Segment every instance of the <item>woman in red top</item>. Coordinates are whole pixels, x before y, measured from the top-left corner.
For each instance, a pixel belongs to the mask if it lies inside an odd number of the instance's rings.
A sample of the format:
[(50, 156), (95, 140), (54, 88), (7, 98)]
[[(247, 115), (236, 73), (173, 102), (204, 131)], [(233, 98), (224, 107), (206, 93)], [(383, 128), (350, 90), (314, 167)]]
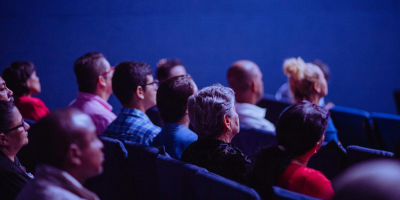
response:
[(9, 88), (13, 91), (14, 95), (14, 103), (20, 111), (23, 118), (36, 121), (50, 113), (49, 109), (45, 105), (39, 98), (31, 97), (31, 95), (37, 94), (41, 92), (41, 86), (39, 81), (39, 77), (37, 77), (35, 68), (32, 62), (14, 62), (3, 71), (3, 77)]
[(306, 100), (302, 101), (289, 107), (281, 114), (276, 129), (276, 133), (278, 146), (263, 149), (258, 153), (252, 173), (249, 178), (250, 186), (257, 190), (264, 199), (272, 199), (274, 195), (272, 187), (274, 185), (292, 191), (317, 198), (326, 199), (332, 198), (334, 194), (331, 183), (322, 173), (316, 170), (306, 167), (310, 157), (318, 151), (324, 140), (324, 134), (327, 128), (329, 113), (324, 109)]

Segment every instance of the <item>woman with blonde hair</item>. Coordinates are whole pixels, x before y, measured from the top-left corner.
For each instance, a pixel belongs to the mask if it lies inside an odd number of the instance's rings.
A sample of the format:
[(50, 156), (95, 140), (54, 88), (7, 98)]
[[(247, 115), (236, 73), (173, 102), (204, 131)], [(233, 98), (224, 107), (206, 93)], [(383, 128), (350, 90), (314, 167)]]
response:
[[(283, 69), (284, 73), (288, 76), (289, 80), (289, 87), (293, 94), (296, 101), (308, 100), (318, 106), (320, 99), (327, 95), (328, 91), (327, 82), (324, 75), (322, 71), (319, 67), (314, 64), (310, 63), (305, 63), (304, 60), (299, 57), (297, 58), (290, 58), (285, 60), (283, 65)], [(338, 141), (337, 131), (335, 127), (331, 118), (329, 118), (328, 122), (328, 126), (325, 135), (325, 142), (328, 142), (332, 140)]]

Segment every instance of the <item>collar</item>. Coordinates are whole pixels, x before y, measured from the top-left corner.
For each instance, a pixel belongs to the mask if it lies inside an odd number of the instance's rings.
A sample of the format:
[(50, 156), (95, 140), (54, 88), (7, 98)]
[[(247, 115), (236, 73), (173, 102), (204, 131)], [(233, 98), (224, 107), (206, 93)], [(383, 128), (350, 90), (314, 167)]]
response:
[(258, 107), (258, 106), (246, 103), (240, 103), (236, 102), (235, 104), (236, 112), (240, 115), (245, 115), (254, 116), (258, 118), (265, 118), (266, 113), (267, 109), (265, 108)]
[(82, 92), (78, 92), (77, 99), (77, 100), (90, 101), (96, 101), (98, 102), (106, 108), (107, 110), (112, 111), (112, 106), (106, 101), (99, 96), (94, 94)]
[(151, 122), (149, 118), (146, 114), (141, 111), (137, 109), (131, 108), (122, 108), (119, 112), (119, 114), (127, 116), (132, 116), (141, 118), (147, 121)]
[(187, 127), (178, 123), (163, 123), (162, 128), (163, 129), (182, 129), (184, 128), (188, 129)]

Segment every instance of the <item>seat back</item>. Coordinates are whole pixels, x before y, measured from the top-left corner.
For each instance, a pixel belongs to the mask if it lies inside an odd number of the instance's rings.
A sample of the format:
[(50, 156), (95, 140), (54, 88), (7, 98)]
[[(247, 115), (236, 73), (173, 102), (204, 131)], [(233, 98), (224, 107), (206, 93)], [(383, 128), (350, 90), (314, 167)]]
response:
[(376, 148), (380, 149), (393, 152), (398, 141), (400, 137), (400, 117), (399, 115), (395, 115), (380, 113), (371, 113), (371, 117), (373, 122), (373, 128), (375, 136), (377, 139), (378, 147)]
[(400, 114), (400, 89), (398, 89), (394, 91), (394, 97), (397, 109), (397, 112), (399, 116)]
[(347, 147), (346, 152), (348, 160), (349, 166), (357, 163), (360, 162), (373, 159), (386, 158), (391, 158), (395, 155), (392, 153), (387, 151), (379, 150), (372, 149), (363, 147), (355, 146), (352, 145)]
[(257, 192), (253, 189), (246, 186), (220, 176), (210, 172), (204, 171), (198, 171), (195, 177), (195, 183), (197, 187), (197, 198), (194, 199), (203, 200), (209, 200), (232, 199), (240, 199), (257, 200), (261, 199)]
[(158, 180), (160, 191), (161, 198), (166, 200), (193, 199), (197, 196), (197, 191), (196, 187), (194, 183), (195, 176), (198, 171), (207, 171), (206, 169), (190, 164), (162, 155), (158, 155), (156, 160), (157, 168)]
[(257, 106), (264, 108), (268, 109), (267, 110), (265, 118), (271, 122), (276, 125), (280, 115), (284, 109), (291, 105), (291, 103), (286, 101), (279, 101), (275, 99), (274, 95), (264, 94), (263, 98), (257, 103)]
[(85, 182), (85, 187), (94, 192), (98, 195), (100, 199), (130, 199), (134, 199), (134, 184), (132, 175), (129, 167), (127, 158), (128, 154), (123, 144), (119, 140), (105, 137), (100, 137), (100, 138), (104, 145), (104, 151), (105, 161), (103, 164), (103, 168), (104, 170), (102, 174), (96, 177), (90, 179)]
[(271, 132), (254, 129), (249, 128), (241, 126), (240, 128), (240, 132), (232, 139), (232, 143), (238, 148), (243, 151), (244, 154), (250, 157), (254, 156), (258, 150), (264, 147), (268, 147), (276, 145), (276, 134), (275, 132)]
[(338, 136), (340, 141), (344, 147), (351, 145), (355, 145), (373, 148), (375, 146), (374, 144), (369, 122), (370, 116), (368, 112), (361, 110), (339, 106), (335, 106), (330, 110), (331, 116), (335, 125), (335, 126), (338, 131)]
[(317, 200), (317, 198), (312, 197), (298, 193), (287, 190), (284, 189), (276, 186), (273, 186), (274, 194), (275, 192), (276, 198), (278, 200)]
[(142, 144), (131, 142), (124, 142), (125, 146), (128, 152), (128, 161), (134, 181), (135, 185), (136, 197), (138, 199), (162, 199), (159, 192), (158, 176), (157, 173), (156, 161), (157, 155), (161, 152), (158, 148), (141, 145)]

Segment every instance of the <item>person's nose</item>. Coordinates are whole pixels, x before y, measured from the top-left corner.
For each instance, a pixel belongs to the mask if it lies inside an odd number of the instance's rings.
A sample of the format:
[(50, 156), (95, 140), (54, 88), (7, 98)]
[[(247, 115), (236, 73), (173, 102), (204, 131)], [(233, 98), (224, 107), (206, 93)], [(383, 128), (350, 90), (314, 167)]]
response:
[(8, 87), (7, 90), (8, 97), (10, 97), (14, 94), (13, 93)]

